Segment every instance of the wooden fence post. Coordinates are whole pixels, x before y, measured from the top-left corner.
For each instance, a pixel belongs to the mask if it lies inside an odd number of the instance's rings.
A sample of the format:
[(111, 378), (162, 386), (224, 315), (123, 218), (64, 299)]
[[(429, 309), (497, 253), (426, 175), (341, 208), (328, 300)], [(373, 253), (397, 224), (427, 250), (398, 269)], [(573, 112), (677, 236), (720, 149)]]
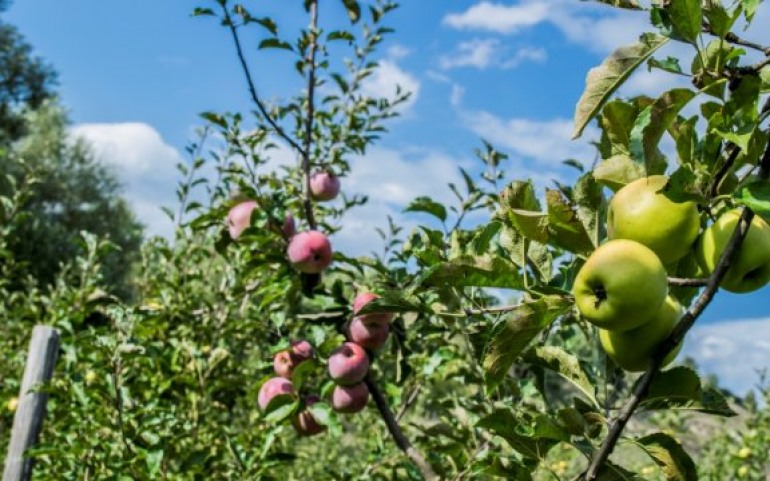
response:
[(32, 466), (32, 459), (24, 457), (25, 451), (36, 443), (40, 432), (45, 414), (48, 395), (42, 392), (36, 392), (32, 390), (51, 380), (58, 355), (60, 343), (58, 331), (50, 326), (37, 325), (33, 329), (17, 407), (15, 414), (10, 441), (3, 474), (3, 481), (27, 481), (31, 478)]

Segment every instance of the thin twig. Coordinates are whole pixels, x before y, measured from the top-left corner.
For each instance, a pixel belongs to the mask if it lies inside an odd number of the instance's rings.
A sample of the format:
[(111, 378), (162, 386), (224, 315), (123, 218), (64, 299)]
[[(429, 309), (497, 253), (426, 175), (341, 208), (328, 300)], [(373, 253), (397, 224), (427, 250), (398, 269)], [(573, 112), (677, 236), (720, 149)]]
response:
[(420, 385), (415, 385), (410, 391), (396, 416), (396, 422), (400, 422), (403, 417), (415, 401), (420, 390)]
[(318, 44), (318, 0), (311, 0), (309, 7), (311, 20), (309, 28), (310, 42), (309, 51), (307, 59), (308, 67), (307, 102), (307, 116), (305, 124), (305, 129), (304, 148), (300, 151), (302, 156), (302, 170), (304, 178), (304, 193), (303, 204), (307, 221), (311, 230), (317, 229), (317, 226), (313, 210), (313, 205), (310, 190), (310, 151), (313, 133), (314, 111), (314, 96), (316, 80), (316, 65), (315, 60)]
[(752, 41), (747, 40), (739, 37), (733, 32), (728, 32), (725, 37), (725, 40), (730, 43), (747, 47), (757, 50), (770, 57), (770, 47), (767, 47)]
[(390, 433), (397, 445), (417, 467), (425, 479), (429, 481), (438, 480), (439, 478), (431, 466), (426, 460), (423, 454), (412, 445), (410, 441), (406, 438), (396, 420), (383, 394), (379, 388), (370, 371), (364, 380), (377, 407)]
[[(718, 290), (720, 283), (726, 274), (746, 235), (754, 215), (751, 209), (744, 207), (741, 213), (740, 219), (725, 248), (714, 271), (709, 278), (706, 288), (683, 316), (667, 339), (658, 348), (647, 370), (637, 382), (631, 395), (609, 427), (609, 432), (599, 449), (593, 455), (587, 469), (581, 477), (587, 481), (595, 480), (600, 470), (610, 456), (626, 425), (637, 408), (646, 395), (666, 356), (680, 344), (686, 334), (709, 304)], [(770, 141), (766, 148), (760, 163), (761, 167), (759, 177), (764, 180), (770, 177)]]
[(715, 174), (709, 187), (709, 196), (713, 198), (713, 197), (717, 196), (719, 187), (721, 184), (723, 179), (734, 165), (741, 151), (741, 149), (736, 145), (732, 143), (728, 143), (726, 149), (730, 151), (728, 157), (719, 169)]
[(707, 285), (709, 280), (708, 278), (683, 278), (669, 277), (668, 282), (669, 286), (686, 287), (703, 287)]
[(236, 48), (238, 58), (247, 81), (250, 94), (253, 101), (262, 115), (274, 130), (278, 136), (283, 139), (302, 155), (304, 155), (302, 147), (289, 135), (280, 127), (270, 114), (258, 95), (252, 76), (244, 55), (236, 26), (231, 17), (227, 7), (223, 5), (224, 19), (226, 24), (229, 28)]

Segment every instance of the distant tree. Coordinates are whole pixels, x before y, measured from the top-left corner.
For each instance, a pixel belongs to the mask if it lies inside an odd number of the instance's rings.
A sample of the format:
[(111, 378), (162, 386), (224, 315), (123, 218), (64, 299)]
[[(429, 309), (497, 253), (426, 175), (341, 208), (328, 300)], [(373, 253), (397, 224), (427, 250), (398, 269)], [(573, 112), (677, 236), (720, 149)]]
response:
[[(28, 109), (36, 109), (47, 99), (55, 94), (53, 87), (56, 82), (56, 74), (52, 67), (40, 58), (34, 55), (32, 48), (14, 26), (0, 21), (0, 145), (5, 145), (22, 137), (25, 133), (24, 112)], [(0, 1), (0, 12), (7, 8), (7, 2)]]
[[(142, 228), (127, 204), (120, 196), (120, 185), (113, 173), (97, 159), (84, 140), (69, 138), (67, 131), (68, 121), (61, 108), (53, 101), (46, 101), (36, 110), (28, 111), (23, 119), (28, 133), (0, 157), (0, 175), (11, 177), (17, 185), (26, 185), (28, 190), (15, 225), (6, 241), (18, 267), (19, 286), (25, 277), (31, 276), (43, 284), (51, 283), (59, 271), (62, 263), (73, 260), (80, 251), (80, 231), (87, 231), (109, 240), (118, 248), (107, 257), (103, 266), (104, 282), (116, 293), (124, 297), (129, 295), (128, 275), (133, 261), (137, 258), (142, 239)], [(8, 195), (12, 185), (5, 179), (0, 185), (0, 195)]]

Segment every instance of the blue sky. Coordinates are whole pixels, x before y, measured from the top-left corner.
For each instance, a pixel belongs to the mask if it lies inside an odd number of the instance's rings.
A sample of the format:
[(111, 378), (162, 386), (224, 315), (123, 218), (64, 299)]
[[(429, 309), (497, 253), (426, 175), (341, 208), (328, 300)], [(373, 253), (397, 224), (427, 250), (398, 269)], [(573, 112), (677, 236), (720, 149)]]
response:
[[(446, 201), (451, 197), (445, 183), (458, 180), (457, 166), (474, 166), (473, 153), (483, 136), (512, 157), (506, 166), (510, 178), (532, 177), (541, 188), (553, 177), (568, 181), (572, 173), (559, 163), (570, 156), (590, 165), (594, 152), (587, 142), (595, 131), (589, 129), (582, 140), (570, 142), (571, 118), (588, 69), (597, 64), (615, 46), (632, 42), (646, 27), (646, 15), (575, 0), (512, 0), (486, 1), (404, 0), (389, 22), (397, 30), (380, 51), (381, 71), (366, 87), (378, 95), (391, 95), (397, 83), (414, 92), (413, 99), (390, 126), (391, 133), (363, 159), (354, 159), (352, 176), (343, 180), (343, 189), (372, 195), (370, 205), (352, 213), (334, 245), (349, 254), (368, 253), (378, 242), (372, 227), (385, 225), (386, 214), (400, 217), (400, 210), (411, 197), (427, 194)], [(126, 185), (127, 196), (152, 233), (167, 234), (170, 228), (159, 212), (159, 205), (172, 205), (176, 162), (184, 159), (184, 150), (203, 111), (249, 111), (251, 106), (228, 34), (213, 19), (189, 16), (194, 6), (213, 6), (214, 1), (161, 0), (16, 0), (4, 15), (60, 73), (60, 94), (73, 122), (73, 133), (90, 139), (100, 155), (116, 169)], [(769, 287), (745, 297), (722, 292), (701, 320), (705, 327), (694, 333), (684, 352), (697, 358), (705, 369), (719, 373), (730, 386), (742, 392), (756, 379), (748, 366), (770, 366), (770, 345), (757, 339), (770, 340)], [(268, 99), (292, 94), (298, 83), (280, 53), (256, 51), (257, 36), (244, 35), (244, 39), (260, 93)], [(289, 31), (305, 23), (298, 1), (249, 2), (254, 13), (273, 15)], [(621, 93), (655, 95), (682, 82), (662, 74), (641, 72), (634, 76)], [(336, 1), (322, 1), (321, 25), (340, 24), (345, 14)], [(770, 45), (770, 31), (755, 27), (746, 36)], [(770, 25), (770, 13), (766, 7), (758, 16), (755, 25)], [(662, 55), (687, 51), (674, 44)], [(277, 161), (291, 161), (291, 154), (284, 150)], [(745, 367), (739, 372), (725, 370), (737, 364)], [(745, 338), (757, 345), (745, 350)]]

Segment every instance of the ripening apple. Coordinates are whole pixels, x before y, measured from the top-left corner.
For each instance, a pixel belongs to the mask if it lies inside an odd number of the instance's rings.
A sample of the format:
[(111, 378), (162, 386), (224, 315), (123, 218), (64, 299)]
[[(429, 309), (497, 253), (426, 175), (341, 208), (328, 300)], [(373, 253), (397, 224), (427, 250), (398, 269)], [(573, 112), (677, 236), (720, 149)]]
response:
[[(770, 227), (761, 217), (754, 215), (744, 240), (720, 285), (725, 290), (736, 293), (747, 293), (761, 288), (770, 281)], [(728, 242), (740, 219), (740, 210), (733, 210), (725, 213), (703, 232), (696, 245), (696, 252), (700, 268), (709, 275), (713, 272)]]
[(327, 268), (332, 262), (332, 248), (327, 236), (320, 232), (311, 230), (296, 234), (291, 240), (288, 246), (287, 251), (288, 258), (294, 268), (303, 273), (316, 274), (321, 272)]
[(275, 377), (267, 380), (260, 388), (258, 395), (258, 405), (263, 411), (276, 400), (288, 400), (294, 397), (295, 393), (293, 385), (291, 381), (283, 377)]
[(364, 409), (369, 399), (369, 389), (365, 383), (361, 382), (348, 386), (336, 386), (332, 394), (332, 408), (337, 412), (349, 414), (356, 413)]
[(231, 239), (236, 240), (244, 230), (250, 226), (252, 212), (258, 206), (255, 200), (248, 200), (240, 203), (232, 207), (229, 212), (226, 219)]
[(292, 424), (296, 431), (301, 436), (312, 436), (321, 433), (326, 430), (326, 426), (321, 424), (316, 420), (311, 411), (307, 408), (320, 401), (319, 397), (315, 395), (308, 395), (305, 400), (305, 408), (292, 419)]
[(345, 342), (332, 353), (328, 360), (328, 370), (331, 377), (338, 385), (350, 385), (355, 384), (363, 380), (366, 375), (369, 368), (369, 360), (365, 351), (361, 346), (352, 342)]
[(309, 182), (310, 192), (313, 199), (317, 201), (329, 201), (335, 199), (340, 190), (340, 180), (334, 173), (326, 171), (319, 171), (312, 174)]
[(663, 263), (667, 265), (677, 261), (689, 253), (698, 235), (700, 223), (696, 202), (675, 202), (666, 197), (662, 191), (668, 183), (667, 176), (655, 175), (636, 180), (621, 188), (614, 196), (610, 202), (607, 219), (607, 230), (609, 239), (630, 239), (645, 245), (658, 255)]
[(290, 379), (296, 367), (301, 363), (313, 357), (313, 350), (312, 345), (307, 341), (301, 340), (299, 341), (292, 341), (290, 348), (279, 352), (275, 354), (273, 364), (275, 373), (279, 376)]
[(351, 321), (348, 327), (348, 339), (366, 349), (375, 351), (381, 348), (386, 341), (389, 333), (390, 327), (388, 323), (367, 323), (363, 321), (361, 317), (354, 317)]
[(353, 315), (361, 318), (362, 321), (367, 324), (389, 324), (394, 318), (394, 313), (372, 313), (358, 316), (358, 313), (365, 305), (374, 300), (380, 298), (380, 296), (374, 293), (368, 292), (363, 292), (356, 296), (353, 302)]
[(668, 293), (667, 275), (664, 267), (657, 255), (647, 247), (635, 241), (619, 239), (610, 241), (597, 248), (587, 260), (576, 276), (573, 287), (576, 306), (583, 318), (601, 328), (618, 331), (627, 331), (640, 326), (657, 314)]
[[(684, 312), (682, 307), (673, 297), (668, 296), (656, 316), (641, 326), (629, 331), (621, 332), (599, 329), (600, 341), (605, 351), (611, 359), (623, 369), (634, 372), (645, 371), (648, 367), (653, 355), (661, 343), (669, 336)], [(672, 362), (681, 348), (681, 342), (664, 360), (660, 367), (664, 367)]]

